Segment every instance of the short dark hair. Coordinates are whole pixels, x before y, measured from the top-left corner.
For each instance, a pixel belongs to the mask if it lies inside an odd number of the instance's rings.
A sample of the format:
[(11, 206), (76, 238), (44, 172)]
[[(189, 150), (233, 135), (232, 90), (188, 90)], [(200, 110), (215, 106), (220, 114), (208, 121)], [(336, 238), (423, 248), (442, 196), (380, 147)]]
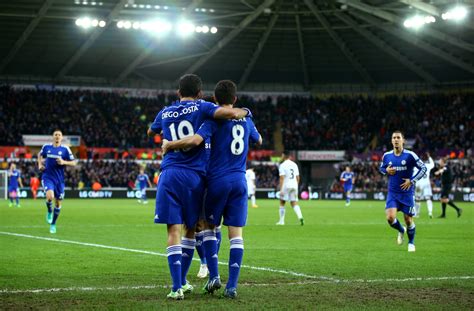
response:
[(194, 74), (185, 74), (180, 78), (179, 83), (179, 92), (182, 97), (191, 97), (195, 98), (198, 97), (202, 87), (202, 81), (200, 77)]
[(404, 137), (404, 135), (402, 131), (400, 130), (396, 130), (394, 131), (393, 131), (392, 135), (396, 133), (402, 134), (401, 135), (403, 139)]
[(288, 150), (284, 150), (282, 153), (285, 157), (289, 157), (290, 156), (290, 152)]
[(237, 90), (237, 86), (236, 85), (233, 81), (229, 80), (220, 80), (216, 85), (214, 91), (214, 95), (216, 100), (219, 105), (233, 104), (233, 101), (236, 95)]

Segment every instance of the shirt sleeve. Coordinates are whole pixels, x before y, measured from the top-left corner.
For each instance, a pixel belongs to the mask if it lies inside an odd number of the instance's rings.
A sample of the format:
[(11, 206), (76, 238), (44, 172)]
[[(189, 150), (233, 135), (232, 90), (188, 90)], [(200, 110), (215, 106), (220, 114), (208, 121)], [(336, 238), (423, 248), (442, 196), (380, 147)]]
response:
[(387, 169), (388, 165), (386, 161), (387, 158), (385, 154), (384, 153), (384, 157), (383, 155), (382, 161), (379, 168), (379, 172), (384, 175), (388, 174), (387, 173)]
[(282, 164), (281, 166), (280, 164), (279, 169), (279, 176), (284, 176), (286, 175), (285, 170)]
[(340, 176), (340, 179), (345, 179), (344, 176), (344, 172), (342, 172)]
[(299, 169), (298, 165), (295, 164), (295, 173), (294, 171), (295, 175), (295, 176), (299, 176)]
[(411, 179), (412, 182), (415, 182), (419, 180), (424, 177), (427, 171), (427, 169), (425, 165), (421, 159), (414, 153), (411, 153), (412, 161), (414, 162), (414, 166), (418, 168), (418, 171)]
[(46, 151), (45, 149), (46, 145), (43, 145), (40, 151), (40, 155), (43, 157), (46, 157)]
[(206, 118), (213, 119), (214, 117), (214, 115), (217, 109), (219, 109), (219, 106), (210, 102), (202, 101), (200, 105), (200, 108), (203, 112), (206, 117)]
[(217, 125), (215, 121), (210, 120), (206, 120), (200, 127), (196, 133), (196, 134), (201, 136), (203, 139), (205, 141), (211, 137), (216, 130), (217, 129)]
[(161, 133), (162, 129), (161, 120), (162, 122), (162, 116), (163, 110), (161, 110), (157, 115), (155, 119), (150, 127), (150, 128), (154, 133), (159, 134)]
[(260, 134), (256, 128), (255, 125), (250, 117), (246, 117), (246, 119), (250, 132), (249, 139), (251, 143), (256, 143), (258, 142), (260, 138)]
[(64, 158), (63, 159), (67, 160), (71, 160), (71, 161), (75, 159), (73, 154), (69, 147), (65, 146), (67, 147), (65, 147), (66, 151), (64, 155)]

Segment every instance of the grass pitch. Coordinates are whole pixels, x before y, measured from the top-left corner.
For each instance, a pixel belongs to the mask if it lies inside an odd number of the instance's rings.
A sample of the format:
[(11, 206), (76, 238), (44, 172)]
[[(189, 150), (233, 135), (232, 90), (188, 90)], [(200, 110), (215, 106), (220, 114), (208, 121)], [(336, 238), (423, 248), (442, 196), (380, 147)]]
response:
[[(223, 299), (218, 295), (201, 295), (200, 288), (204, 282), (196, 277), (200, 263), (193, 261), (188, 278), (197, 287), (195, 293), (186, 295), (184, 301), (167, 301), (165, 297), (171, 283), (165, 254), (166, 242), (166, 226), (153, 224), (154, 204), (142, 205), (133, 200), (78, 200), (66, 199), (57, 226), (57, 235), (49, 234), (49, 226), (45, 220), (44, 201), (22, 200), (22, 208), (8, 208), (6, 201), (0, 209), (0, 309), (196, 309), (216, 310), (227, 309), (348, 309), (379, 309), (474, 310), (474, 207), (472, 203), (459, 204), (465, 211), (458, 220), (453, 209), (448, 209), (448, 219), (428, 219), (424, 203), (421, 217), (417, 220), (416, 253), (408, 253), (406, 243), (402, 246), (395, 245), (396, 232), (387, 225), (384, 219), (384, 202), (354, 200), (349, 208), (344, 207), (344, 201), (300, 201), (306, 224), (301, 227), (293, 211), (287, 205), (285, 226), (275, 226), (278, 216), (278, 200), (260, 200), (258, 209), (249, 209), (248, 225), (244, 230), (245, 254), (238, 289), (238, 298), (234, 300)], [(225, 227), (219, 261), (227, 262), (229, 243)], [(224, 263), (219, 267), (223, 281), (227, 280), (227, 267)], [(439, 214), (440, 204), (435, 202), (435, 215)]]

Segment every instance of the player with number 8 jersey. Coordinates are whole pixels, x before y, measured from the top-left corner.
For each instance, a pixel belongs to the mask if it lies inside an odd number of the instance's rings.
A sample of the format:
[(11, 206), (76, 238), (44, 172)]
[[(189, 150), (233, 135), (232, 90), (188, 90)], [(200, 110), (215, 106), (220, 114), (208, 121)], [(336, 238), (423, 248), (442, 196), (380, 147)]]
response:
[[(192, 290), (191, 286), (186, 282), (186, 275), (192, 260), (195, 243), (194, 228), (198, 219), (204, 193), (204, 180), (207, 164), (207, 155), (203, 144), (191, 150), (182, 149), (166, 154), (161, 165), (162, 172), (157, 187), (155, 215), (154, 222), (167, 224), (168, 238), (168, 245), (167, 250), (169, 267), (173, 283), (172, 291), (167, 297), (173, 299), (180, 299), (184, 297), (183, 292)], [(160, 111), (148, 131), (148, 135), (152, 136), (162, 133), (163, 141), (172, 141), (194, 135), (197, 130), (206, 119), (237, 119), (245, 117), (250, 111), (242, 109), (223, 108), (200, 99), (202, 82), (198, 75), (188, 74), (180, 78), (178, 94), (180, 101), (176, 102)], [(181, 226), (184, 222), (186, 226), (185, 235), (181, 241)]]

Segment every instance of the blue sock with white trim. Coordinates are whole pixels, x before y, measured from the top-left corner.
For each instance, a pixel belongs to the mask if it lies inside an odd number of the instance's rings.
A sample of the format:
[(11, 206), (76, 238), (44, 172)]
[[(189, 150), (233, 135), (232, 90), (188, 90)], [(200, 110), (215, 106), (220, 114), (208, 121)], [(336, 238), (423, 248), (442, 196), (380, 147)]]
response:
[(222, 237), (221, 230), (221, 226), (219, 226), (215, 228), (217, 243), (217, 252), (218, 254), (220, 249)]
[(59, 206), (54, 208), (54, 212), (53, 217), (52, 224), (55, 225), (60, 213), (61, 209), (61, 207)]
[(226, 287), (227, 289), (232, 288), (236, 288), (240, 272), (242, 261), (244, 249), (243, 241), (242, 237), (238, 237), (230, 239), (230, 245), (229, 268), (229, 276), (228, 281)]
[(408, 227), (407, 232), (407, 233), (409, 240), (408, 244), (414, 244), (414, 240), (416, 231), (416, 228), (414, 223), (413, 223)]
[(172, 280), (173, 285), (172, 290), (174, 292), (181, 288), (182, 284), (181, 279), (181, 270), (182, 250), (181, 245), (177, 244), (179, 245), (174, 245), (167, 247), (167, 253), (168, 263)]
[(209, 280), (219, 276), (218, 267), (217, 243), (217, 238), (216, 238), (214, 230), (203, 230), (203, 245), (209, 272)]
[(200, 263), (203, 264), (207, 264), (207, 262), (205, 256), (203, 245), (203, 233), (202, 231), (200, 232), (196, 232), (195, 236), (196, 240), (196, 249), (198, 254), (200, 258)]
[(399, 223), (398, 219), (395, 219), (393, 223), (388, 222), (390, 226), (401, 233), (404, 233), (404, 229), (400, 222)]
[(46, 201), (46, 206), (49, 214), (50, 213), (52, 212), (52, 201)]
[(193, 256), (196, 243), (196, 241), (197, 240), (184, 237), (182, 237), (181, 244), (182, 251), (181, 270), (181, 279), (182, 285), (186, 285), (186, 277), (192, 261)]

